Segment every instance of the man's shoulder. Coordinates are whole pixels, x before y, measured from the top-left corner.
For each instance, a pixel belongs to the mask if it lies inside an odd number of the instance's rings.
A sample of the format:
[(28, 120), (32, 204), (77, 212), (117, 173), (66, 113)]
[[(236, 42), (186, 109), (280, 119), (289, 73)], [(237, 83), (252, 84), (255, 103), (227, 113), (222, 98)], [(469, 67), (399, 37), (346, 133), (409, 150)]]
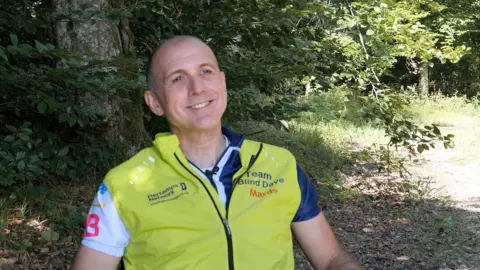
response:
[[(150, 166), (159, 161), (159, 156), (158, 151), (155, 150), (154, 147), (148, 147), (143, 149), (125, 161), (120, 164), (109, 170), (105, 177), (104, 182), (109, 182), (114, 179), (125, 179), (135, 177), (135, 175), (140, 174)], [(133, 181), (136, 179), (130, 179)]]

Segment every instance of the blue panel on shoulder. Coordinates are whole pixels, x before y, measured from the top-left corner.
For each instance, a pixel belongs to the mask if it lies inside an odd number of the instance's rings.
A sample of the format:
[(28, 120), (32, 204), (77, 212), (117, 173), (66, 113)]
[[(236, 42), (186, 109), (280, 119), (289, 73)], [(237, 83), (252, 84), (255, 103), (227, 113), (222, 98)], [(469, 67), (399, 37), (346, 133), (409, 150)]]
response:
[(310, 180), (301, 167), (297, 163), (297, 173), (298, 181), (301, 192), (301, 201), (298, 209), (293, 221), (294, 222), (306, 221), (315, 217), (322, 211), (318, 203), (319, 197), (315, 188), (315, 187)]

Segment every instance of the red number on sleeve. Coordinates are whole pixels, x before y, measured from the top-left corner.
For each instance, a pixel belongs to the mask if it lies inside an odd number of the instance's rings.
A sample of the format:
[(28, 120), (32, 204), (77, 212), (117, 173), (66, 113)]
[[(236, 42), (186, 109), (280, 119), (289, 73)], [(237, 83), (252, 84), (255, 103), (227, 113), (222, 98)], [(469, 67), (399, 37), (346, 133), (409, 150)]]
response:
[[(98, 215), (96, 214), (89, 214), (87, 218), (86, 225), (85, 234), (84, 232), (84, 237), (95, 237), (99, 235), (99, 230), (98, 225), (100, 221), (100, 219)], [(93, 229), (93, 232), (89, 231), (90, 228)]]

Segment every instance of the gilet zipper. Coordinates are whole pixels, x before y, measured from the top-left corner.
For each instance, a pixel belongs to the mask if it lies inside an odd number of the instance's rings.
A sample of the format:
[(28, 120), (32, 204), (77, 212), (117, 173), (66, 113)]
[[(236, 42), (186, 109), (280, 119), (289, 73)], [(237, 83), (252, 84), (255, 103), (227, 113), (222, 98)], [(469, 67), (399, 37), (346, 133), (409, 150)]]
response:
[(236, 185), (238, 181), (244, 174), (248, 172), (258, 158), (263, 147), (262, 143), (256, 155), (252, 156), (246, 170), (240, 176), (233, 180), (232, 187), (232, 192), (226, 208), (226, 216), (227, 217), (223, 218), (219, 209), (212, 195), (209, 190), (206, 186), (204, 182), (196, 175), (183, 164), (176, 154), (173, 154), (182, 167), (192, 175), (196, 179), (200, 182), (206, 191), (209, 196), (216, 211), (224, 227), (225, 232), (227, 240), (228, 254), (228, 260), (229, 270), (234, 270), (233, 244), (232, 238), (232, 234), (228, 220), (228, 210), (233, 196), (233, 192)]

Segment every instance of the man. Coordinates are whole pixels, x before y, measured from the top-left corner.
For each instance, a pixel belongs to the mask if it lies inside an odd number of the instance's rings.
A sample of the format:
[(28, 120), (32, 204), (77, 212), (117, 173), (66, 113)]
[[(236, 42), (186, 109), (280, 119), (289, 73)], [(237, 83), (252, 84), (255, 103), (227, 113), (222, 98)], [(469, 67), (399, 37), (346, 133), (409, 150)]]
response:
[(129, 160), (109, 172), (99, 190), (89, 213), (83, 241), (74, 265), (74, 269), (115, 269), (122, 258), (127, 269), (293, 269), (292, 232), (316, 269), (360, 269), (357, 263), (341, 248), (317, 203), (318, 197), (312, 185), (291, 154), (285, 149), (248, 140), (221, 126), (221, 118), (226, 108), (227, 100), (225, 74), (219, 69), (215, 55), (207, 45), (197, 38), (186, 36), (178, 36), (168, 40), (154, 52), (149, 62), (148, 81), (149, 90), (145, 94), (145, 101), (155, 115), (167, 117), (171, 133), (157, 134), (152, 147), (143, 150)]

